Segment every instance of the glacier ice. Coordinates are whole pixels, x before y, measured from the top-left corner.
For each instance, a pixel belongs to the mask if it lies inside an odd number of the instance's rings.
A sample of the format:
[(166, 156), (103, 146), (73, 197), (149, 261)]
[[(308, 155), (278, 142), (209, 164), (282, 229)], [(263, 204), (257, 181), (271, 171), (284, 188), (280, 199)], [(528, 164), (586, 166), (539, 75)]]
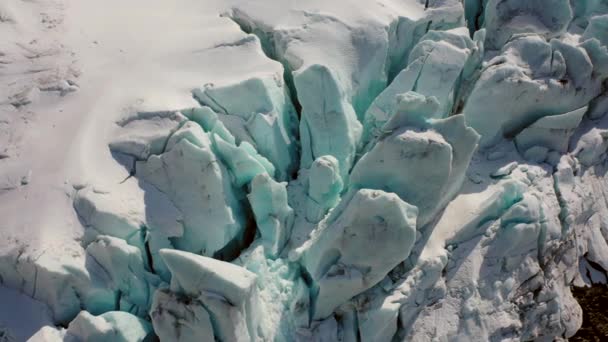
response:
[(373, 100), (394, 76), (389, 75), (400, 69), (402, 64), (406, 63), (410, 50), (428, 29), (448, 29), (460, 26), (462, 19), (462, 6), (456, 1), (451, 0), (442, 5), (436, 4), (411, 3), (402, 8), (395, 9), (396, 15), (383, 8), (380, 13), (385, 21), (369, 19), (352, 23), (318, 11), (304, 11), (300, 13), (291, 13), (291, 21), (283, 22), (282, 17), (267, 18), (272, 4), (245, 4), (234, 7), (228, 15), (246, 31), (254, 33), (260, 37), (266, 54), (282, 63), (285, 69), (285, 79), (301, 107), (300, 138), (302, 148), (300, 166), (308, 169), (315, 159), (324, 155), (331, 155), (339, 161), (341, 175), (344, 180), (353, 164), (362, 129), (359, 121)]
[(344, 183), (339, 170), (340, 166), (336, 158), (330, 155), (318, 157), (311, 165), (308, 177), (308, 184), (306, 208), (306, 218), (309, 222), (318, 223), (327, 213), (330, 209), (337, 205), (339, 201), (341, 193), (344, 187)]
[(513, 0), (488, 0), (484, 2), (484, 26), (488, 31), (488, 37), (487, 42), (489, 47), (494, 48), (499, 48), (503, 46), (515, 35), (533, 33), (542, 35), (546, 39), (555, 37), (565, 32), (573, 16), (569, 0), (562, 0), (552, 1), (549, 7), (546, 2), (539, 0), (525, 1)]
[(562, 153), (567, 152), (570, 138), (580, 123), (584, 115), (588, 109), (586, 106), (579, 109), (563, 114), (547, 116), (541, 118), (524, 129), (514, 138), (518, 149), (525, 154), (528, 149), (537, 146), (545, 147), (549, 151), (556, 151)]
[(114, 151), (132, 156), (140, 160), (146, 160), (150, 155), (163, 153), (169, 136), (188, 120), (180, 112), (142, 112), (137, 115), (118, 122), (119, 130), (113, 140), (109, 145), (110, 149)]
[(269, 255), (276, 256), (282, 251), (290, 237), (291, 231), (294, 221), (294, 210), (289, 206), (287, 196), (286, 183), (278, 183), (271, 178), (266, 174), (259, 174), (251, 182), (251, 191), (248, 198), (252, 208), (261, 237), (262, 242), (267, 248)]
[(447, 31), (430, 31), (420, 38), (420, 42), (413, 47), (408, 59), (409, 63), (407, 67), (399, 73), (386, 89), (377, 97), (367, 110), (364, 120), (364, 144), (381, 133), (382, 127), (396, 111), (395, 95), (412, 91), (423, 95), (435, 97), (439, 103), (437, 116), (446, 117), (451, 114), (459, 99), (459, 90), (466, 88), (464, 84), (472, 77), (471, 73), (477, 68), (483, 54), (483, 31), (477, 35), (474, 42), (466, 31), (461, 28)]
[(183, 235), (172, 239), (173, 245), (177, 248), (207, 255), (215, 255), (232, 252), (223, 249), (233, 241), (240, 241), (244, 232), (245, 220), (238, 193), (231, 182), (226, 166), (221, 162), (213, 151), (211, 139), (197, 124), (187, 123), (172, 135), (167, 143), (166, 150), (163, 154), (152, 156), (145, 161), (137, 161), (136, 172), (140, 178), (155, 186), (172, 201), (183, 217)]
[(162, 340), (175, 341), (189, 341), (214, 340), (214, 335), (209, 314), (203, 305), (189, 298), (180, 296), (161, 289), (155, 295), (152, 309), (150, 313), (157, 336)]
[[(0, 254), (0, 282), (47, 304), (58, 328), (43, 328), (32, 340), (111, 340), (136, 341), (158, 337), (162, 341), (300, 341), (553, 340), (571, 337), (581, 325), (582, 313), (569, 288), (608, 281), (608, 206), (605, 201), (608, 148), (608, 7), (604, 1), (438, 0), (380, 1), (366, 4), (353, 0), (304, 2), (297, 4), (268, 2), (234, 2), (221, 20), (229, 23), (237, 42), (223, 42), (209, 50), (223, 50), (250, 72), (201, 83), (187, 92), (190, 108), (132, 109), (113, 123), (107, 151), (123, 169), (123, 180), (87, 179), (67, 191), (84, 232), (67, 260), (11, 240), (8, 255)], [(241, 60), (239, 53), (246, 48), (254, 53)]]
[(604, 155), (608, 147), (608, 130), (594, 128), (581, 136), (578, 140), (574, 148), (573, 153), (577, 158), (580, 163), (586, 166), (592, 166), (601, 161), (602, 154)]
[(247, 141), (248, 137), (260, 153), (272, 162), (278, 173), (278, 178), (285, 181), (293, 171), (296, 165), (296, 142), (294, 138), (298, 120), (287, 90), (280, 77), (272, 76), (248, 79), (234, 84), (221, 85), (208, 84), (194, 91), (194, 95), (202, 104), (207, 106), (216, 112), (227, 116), (225, 121), (230, 122), (229, 117), (234, 117), (232, 123), (224, 125), (236, 125), (240, 127), (240, 134), (235, 134), (238, 141)]
[(438, 102), (434, 97), (428, 98), (413, 91), (397, 96), (398, 107), (397, 111), (382, 128), (384, 133), (367, 153), (363, 155), (352, 171), (351, 178), (351, 186), (358, 188), (367, 188), (393, 192), (400, 196), (405, 201), (418, 207), (418, 226), (421, 227), (428, 223), (443, 206), (448, 201), (455, 195), (464, 179), (464, 174), (477, 144), (479, 137), (474, 130), (466, 126), (462, 115), (453, 116), (446, 119), (432, 119), (437, 110)]
[(309, 313), (310, 303), (310, 295), (309, 288), (301, 275), (299, 264), (290, 262), (284, 258), (269, 258), (264, 245), (254, 242), (248, 249), (244, 250), (235, 263), (255, 274), (257, 278), (257, 309), (256, 313), (258, 340), (287, 340), (294, 339), (294, 335), (305, 336), (309, 333), (310, 319)]
[(273, 176), (275, 172), (274, 166), (267, 160), (258, 154), (254, 147), (246, 141), (242, 142), (238, 147), (230, 144), (222, 139), (217, 135), (213, 135), (212, 137), (217, 154), (224, 161), (234, 178), (234, 182), (236, 186), (241, 187), (250, 183), (256, 176), (264, 174)]
[(98, 316), (94, 316), (85, 311), (81, 311), (77, 317), (70, 323), (65, 333), (64, 340), (89, 341), (109, 341), (109, 340), (122, 342), (137, 341), (143, 341), (151, 332), (152, 328), (150, 323), (127, 313), (119, 311), (113, 311), (107, 312)]
[[(86, 247), (87, 257), (91, 259), (88, 269), (91, 274), (93, 285), (89, 297), (91, 298), (87, 304), (87, 310), (95, 314), (105, 312), (112, 309), (116, 309), (134, 314), (141, 317), (146, 317), (147, 311), (150, 306), (153, 294), (160, 281), (159, 277), (145, 270), (141, 251), (137, 247), (128, 245), (126, 241), (118, 238), (100, 235)], [(109, 302), (112, 306), (108, 307)]]
[[(557, 40), (546, 41), (538, 36), (516, 36), (502, 47), (500, 54), (489, 61), (482, 72), (463, 109), (467, 122), (482, 136), (481, 143), (485, 147), (497, 141), (500, 135), (512, 136), (535, 121), (545, 116), (562, 114), (583, 107), (602, 92), (602, 80), (605, 76), (603, 57), (597, 58), (595, 54), (602, 56), (608, 52), (604, 49), (601, 53), (595, 48), (597, 41), (593, 39), (582, 42), (579, 46), (566, 44)], [(487, 98), (493, 98), (493, 103), (488, 103)]]
[[(308, 242), (290, 255), (290, 260), (300, 259), (313, 283), (312, 291), (313, 319), (326, 318), (339, 305), (358, 293), (376, 284), (394, 267), (408, 256), (416, 236), (416, 226), (417, 208), (399, 199), (396, 195), (377, 190), (362, 189), (351, 195), (346, 195), (341, 204), (321, 223)], [(366, 246), (382, 248), (368, 254), (359, 253)]]
[(86, 238), (88, 244), (99, 235), (105, 235), (125, 240), (130, 244), (139, 248), (144, 254), (149, 252), (151, 256), (143, 259), (146, 266), (164, 279), (168, 279), (168, 272), (158, 254), (159, 249), (172, 246), (170, 239), (183, 235), (182, 215), (165, 195), (149, 184), (137, 182), (134, 178), (130, 178), (115, 187), (98, 188), (89, 186), (78, 190), (74, 200), (74, 206), (83, 223), (87, 227)]
[[(186, 252), (171, 250), (162, 250), (161, 255), (172, 274), (171, 284), (169, 288), (159, 290), (156, 294), (151, 309), (152, 321), (157, 330), (163, 334), (162, 338), (169, 340), (182, 340), (181, 326), (185, 326), (184, 341), (193, 340), (217, 339), (228, 341), (244, 341), (255, 340), (257, 335), (256, 328), (257, 291), (255, 274), (239, 266)], [(186, 298), (181, 299), (179, 294)]]
[[(313, 65), (303, 70), (295, 73), (294, 80), (303, 109), (300, 127), (300, 131), (302, 146), (301, 166), (308, 169), (316, 158), (326, 155), (330, 155), (337, 159), (341, 176), (345, 177), (352, 166), (355, 156), (357, 143), (361, 134), (361, 125), (357, 119), (356, 114), (339, 85), (339, 81), (329, 68), (320, 65)], [(318, 99), (319, 93), (324, 98)]]

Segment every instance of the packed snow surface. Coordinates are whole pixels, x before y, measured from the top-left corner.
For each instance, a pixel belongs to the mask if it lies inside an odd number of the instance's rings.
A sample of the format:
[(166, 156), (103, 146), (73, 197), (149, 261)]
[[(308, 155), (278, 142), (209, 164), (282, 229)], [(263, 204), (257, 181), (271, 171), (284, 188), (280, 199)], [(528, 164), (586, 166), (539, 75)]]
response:
[(341, 0), (337, 1), (155, 0), (0, 0), (0, 341), (379, 341), (553, 341), (571, 338), (582, 324), (582, 313), (569, 288), (608, 282), (608, 2), (600, 0)]

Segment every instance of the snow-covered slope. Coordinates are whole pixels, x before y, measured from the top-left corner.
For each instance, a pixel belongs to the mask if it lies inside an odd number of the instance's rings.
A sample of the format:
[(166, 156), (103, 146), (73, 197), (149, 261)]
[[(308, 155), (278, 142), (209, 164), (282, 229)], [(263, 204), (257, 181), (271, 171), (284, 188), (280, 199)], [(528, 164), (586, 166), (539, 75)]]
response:
[(140, 341), (158, 336), (162, 341), (299, 341), (555, 340), (571, 337), (581, 325), (581, 311), (569, 287), (608, 281), (608, 205), (605, 197), (608, 139), (608, 6), (600, 1), (449, 0), (311, 1), (180, 0), (176, 1), (0, 0), (0, 296), (7, 297), (0, 309), (0, 339), (44, 341)]

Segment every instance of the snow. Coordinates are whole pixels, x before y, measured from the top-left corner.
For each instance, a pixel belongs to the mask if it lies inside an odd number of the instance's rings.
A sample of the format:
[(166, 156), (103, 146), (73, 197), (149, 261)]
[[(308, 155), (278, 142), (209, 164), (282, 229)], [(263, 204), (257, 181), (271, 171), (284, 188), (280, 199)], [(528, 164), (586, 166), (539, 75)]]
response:
[(101, 340), (254, 341), (552, 340), (571, 337), (581, 325), (582, 313), (569, 288), (607, 281), (608, 261), (606, 186), (608, 131), (606, 84), (608, 77), (608, 7), (601, 1), (442, 0), (310, 1), (181, 0), (177, 1), (0, 0), (0, 302), (0, 339), (43, 341)]

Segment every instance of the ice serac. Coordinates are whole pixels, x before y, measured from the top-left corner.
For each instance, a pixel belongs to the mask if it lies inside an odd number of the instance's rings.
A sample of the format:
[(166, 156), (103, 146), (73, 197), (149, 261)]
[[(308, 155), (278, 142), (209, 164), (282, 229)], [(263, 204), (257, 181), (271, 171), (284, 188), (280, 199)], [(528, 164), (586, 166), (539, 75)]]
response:
[[(82, 309), (97, 315), (114, 310), (122, 310), (141, 317), (146, 317), (150, 302), (150, 297), (155, 287), (160, 281), (159, 277), (147, 271), (141, 249), (128, 244), (124, 240), (101, 235), (93, 242), (88, 244), (86, 252), (81, 249), (83, 255), (69, 249), (71, 261), (61, 263), (54, 257), (45, 257), (46, 252), (33, 259), (24, 254), (16, 260), (2, 260), (6, 266), (0, 267), (0, 275), (4, 285), (19, 288), (25, 293), (48, 304), (53, 316), (54, 323), (68, 324)], [(23, 278), (16, 279), (5, 271), (10, 267)], [(13, 284), (18, 280), (20, 284)]]
[(319, 157), (312, 163), (308, 176), (308, 195), (306, 205), (306, 219), (312, 223), (317, 223), (326, 215), (329, 210), (338, 204), (344, 183), (340, 175), (338, 160), (332, 156), (328, 155)]
[(129, 245), (122, 239), (102, 235), (86, 247), (88, 268), (91, 275), (93, 285), (88, 296), (90, 300), (87, 304), (87, 310), (95, 315), (111, 310), (119, 310), (131, 313), (142, 318), (146, 317), (152, 301), (152, 294), (160, 283), (159, 277), (145, 270), (142, 251), (136, 247)]
[(580, 123), (587, 110), (587, 105), (574, 111), (558, 115), (547, 116), (538, 120), (523, 130), (514, 138), (518, 149), (524, 156), (530, 148), (537, 147), (541, 147), (546, 148), (547, 152), (554, 151), (561, 153), (567, 152), (570, 139), (572, 135)]
[[(225, 141), (233, 145), (237, 143), (234, 135), (241, 137), (239, 141), (254, 141), (251, 139), (245, 139), (240, 136), (247, 136), (249, 133), (239, 133), (238, 129), (234, 128), (234, 134), (227, 128), (232, 126), (230, 125), (231, 121), (228, 115), (222, 115), (217, 113), (207, 106), (204, 106), (199, 108), (193, 108), (189, 110), (184, 110), (183, 112), (186, 117), (201, 126), (205, 132), (217, 135)], [(226, 122), (222, 121), (222, 117)]]
[(188, 122), (172, 135), (168, 142), (164, 153), (152, 156), (145, 161), (137, 161), (136, 166), (136, 173), (139, 178), (153, 185), (168, 197), (183, 216), (183, 235), (172, 239), (173, 246), (178, 249), (209, 256), (230, 257), (242, 242), (245, 229), (244, 209), (239, 198), (239, 192), (233, 187), (231, 179), (226, 167), (217, 157), (213, 150), (211, 138), (200, 126), (192, 122)]
[[(428, 30), (446, 30), (462, 26), (464, 22), (464, 11), (460, 2), (455, 0), (441, 1), (427, 1), (409, 0), (400, 3), (384, 2), (365, 4), (355, 1), (344, 1), (340, 3), (325, 4), (319, 8), (318, 4), (312, 3), (303, 4), (296, 9), (272, 4), (244, 3), (235, 6), (229, 16), (246, 31), (260, 36), (265, 52), (272, 58), (278, 60), (286, 67), (286, 79), (289, 84), (292, 80), (290, 72), (316, 64), (322, 64), (335, 72), (360, 119), (374, 98), (399, 71), (407, 65), (408, 56), (412, 48)], [(369, 12), (374, 12), (375, 16), (370, 16)], [(344, 11), (344, 6), (350, 10)]]
[(395, 112), (397, 105), (395, 98), (398, 94), (414, 91), (426, 96), (434, 96), (439, 103), (438, 115), (445, 117), (451, 114), (455, 109), (466, 83), (470, 82), (474, 70), (480, 65), (483, 54), (483, 33), (476, 35), (475, 41), (468, 37), (468, 33), (464, 27), (447, 31), (430, 31), (421, 37), (410, 53), (407, 67), (399, 73), (386, 89), (374, 100), (366, 112), (364, 122), (363, 145), (379, 135), (382, 127)]
[(248, 196), (249, 201), (255, 217), (257, 226), (261, 236), (262, 243), (266, 248), (269, 255), (274, 257), (278, 256), (289, 239), (294, 221), (294, 210), (289, 206), (287, 196), (286, 183), (278, 183), (266, 174), (259, 174), (251, 181), (251, 190)]
[[(286, 181), (297, 168), (297, 141), (295, 140), (298, 123), (297, 115), (290, 98), (289, 93), (280, 74), (277, 75), (263, 75), (238, 82), (217, 85), (209, 84), (194, 90), (193, 94), (200, 103), (209, 107), (222, 116), (220, 119), (235, 137), (237, 143), (251, 139), (250, 143), (265, 157), (273, 164), (277, 171), (277, 179)], [(255, 39), (258, 45), (259, 40)]]
[(478, 134), (471, 128), (466, 126), (462, 115), (453, 116), (446, 119), (432, 119), (438, 108), (437, 100), (432, 97), (428, 97), (412, 92), (399, 95), (397, 101), (399, 102), (397, 111), (383, 127), (384, 134), (375, 141), (370, 143), (373, 147), (361, 157), (351, 173), (351, 187), (377, 189), (395, 193), (406, 202), (418, 207), (418, 227), (422, 227), (455, 196), (463, 182), (465, 174), (479, 138)]
[(135, 342), (144, 341), (152, 332), (152, 325), (147, 321), (125, 312), (115, 311), (110, 311), (95, 317), (86, 311), (81, 311), (77, 317), (70, 323), (66, 331), (63, 339), (57, 341), (84, 341), (101, 342), (106, 341), (129, 342)]
[(408, 65), (410, 61), (408, 57), (410, 53), (422, 36), (431, 31), (447, 31), (453, 29), (462, 27), (465, 23), (465, 15), (463, 5), (461, 1), (448, 0), (449, 1), (438, 1), (430, 0), (428, 1), (408, 1), (404, 2), (404, 7), (397, 6), (393, 11), (398, 14), (397, 20), (392, 21), (389, 27), (389, 81), (392, 81), (397, 74)]
[[(416, 238), (416, 224), (417, 208), (401, 200), (397, 195), (379, 190), (362, 189), (354, 192), (343, 199), (341, 204), (325, 219), (321, 223), (308, 242), (290, 255), (290, 259), (299, 259), (312, 281), (313, 319), (325, 319), (339, 306), (355, 295), (375, 285), (395, 266), (407, 258)], [(371, 253), (362, 254), (361, 250), (366, 250)]]
[(248, 133), (234, 124), (234, 119), (227, 115), (218, 114), (208, 107), (206, 107), (194, 108), (183, 111), (186, 116), (195, 123), (199, 125), (204, 131), (210, 135), (214, 152), (225, 165), (231, 173), (233, 183), (239, 188), (243, 187), (249, 184), (256, 175), (265, 173), (275, 178), (276, 168), (267, 158), (259, 154), (258, 150), (254, 146), (255, 143)]
[(589, 19), (589, 23), (584, 32), (581, 38), (583, 40), (591, 39), (594, 38), (598, 40), (601, 45), (606, 46), (608, 45), (608, 13), (605, 14), (593, 16)]
[(540, 35), (514, 37), (501, 49), (500, 54), (492, 59), (485, 65), (480, 77), (470, 95), (463, 110), (468, 124), (482, 135), (481, 146), (490, 146), (504, 136), (512, 136), (544, 116), (563, 114), (583, 107), (602, 92), (602, 83), (606, 78), (606, 49), (601, 47), (596, 39), (588, 39), (577, 45), (553, 39), (548, 43)]
[(237, 187), (242, 187), (250, 183), (257, 175), (266, 174), (270, 177), (274, 176), (275, 170), (274, 166), (267, 160), (258, 154), (254, 147), (246, 141), (241, 142), (240, 146), (236, 146), (224, 140), (219, 136), (214, 134), (212, 138), (217, 154), (225, 164), (232, 175), (234, 182)]
[(335, 157), (339, 163), (339, 168), (342, 177), (346, 177), (355, 159), (356, 147), (361, 135), (361, 125), (358, 121), (354, 110), (348, 101), (335, 76), (330, 69), (321, 65), (313, 65), (303, 70), (294, 73), (294, 80), (302, 107), (302, 113), (300, 127), (300, 134), (302, 145), (301, 167), (309, 168), (317, 157), (328, 155)]
[[(400, 4), (390, 3), (377, 3), (364, 6), (354, 1), (338, 5), (351, 7), (346, 14), (332, 4), (328, 5), (336, 14), (319, 11), (316, 4), (304, 4), (297, 9), (284, 7), (272, 8), (272, 4), (245, 3), (237, 5), (229, 15), (244, 30), (258, 35), (268, 56), (281, 62), (286, 69), (285, 78), (302, 108), (300, 130), (302, 149), (301, 167), (309, 168), (315, 159), (324, 155), (331, 155), (339, 161), (341, 175), (345, 180), (352, 165), (361, 130), (359, 122), (363, 120), (365, 112), (376, 96), (380, 93), (399, 70), (405, 66), (411, 49), (426, 32), (432, 29), (443, 30), (458, 27), (463, 23), (463, 8), (458, 1), (424, 2), (411, 0)], [(378, 14), (374, 17), (368, 16), (370, 8)]]
[[(210, 258), (176, 250), (161, 250), (161, 255), (172, 274), (170, 287), (157, 290), (150, 314), (155, 329), (161, 338), (178, 341), (205, 340), (211, 338), (226, 341), (248, 341), (255, 340), (257, 336), (257, 294), (256, 275), (239, 266)], [(183, 329), (185, 337), (181, 337)]]
[[(233, 9), (231, 17), (246, 31), (255, 33), (262, 38), (266, 53), (272, 58), (281, 62), (286, 68), (285, 78), (305, 110), (303, 100), (311, 104), (312, 100), (300, 92), (304, 89), (295, 82), (294, 72), (301, 72), (316, 65), (330, 70), (350, 111), (360, 113), (367, 107), (375, 95), (385, 86), (387, 79), (385, 67), (388, 50), (388, 35), (386, 29), (381, 22), (364, 18), (359, 22), (351, 22), (347, 19), (320, 12), (312, 6), (306, 4), (299, 10), (285, 10), (285, 16), (289, 16), (291, 20), (282, 20), (283, 15), (267, 16), (271, 12), (276, 12), (273, 4), (242, 4)], [(316, 95), (331, 101), (331, 96), (326, 96), (321, 92)], [(329, 50), (330, 45), (334, 51)]]
[(77, 192), (74, 201), (74, 206), (83, 223), (87, 229), (85, 236), (86, 243), (90, 243), (99, 235), (105, 235), (125, 240), (131, 245), (140, 248), (147, 269), (155, 272), (167, 281), (170, 277), (167, 270), (158, 254), (159, 249), (172, 247), (170, 239), (183, 236), (182, 215), (165, 195), (149, 184), (131, 177), (120, 184), (109, 186), (87, 186)]
[(484, 25), (488, 32), (487, 45), (493, 49), (499, 49), (515, 36), (519, 34), (526, 34), (535, 33), (541, 35), (546, 39), (553, 38), (565, 32), (572, 19), (573, 15), (569, 0), (552, 0), (548, 2), (543, 0), (486, 0), (484, 7)]
[(590, 1), (570, 1), (573, 13), (573, 20), (571, 26), (576, 27), (583, 28), (587, 27), (591, 18), (598, 15), (607, 14), (608, 12), (608, 5), (603, 1), (592, 0)]

